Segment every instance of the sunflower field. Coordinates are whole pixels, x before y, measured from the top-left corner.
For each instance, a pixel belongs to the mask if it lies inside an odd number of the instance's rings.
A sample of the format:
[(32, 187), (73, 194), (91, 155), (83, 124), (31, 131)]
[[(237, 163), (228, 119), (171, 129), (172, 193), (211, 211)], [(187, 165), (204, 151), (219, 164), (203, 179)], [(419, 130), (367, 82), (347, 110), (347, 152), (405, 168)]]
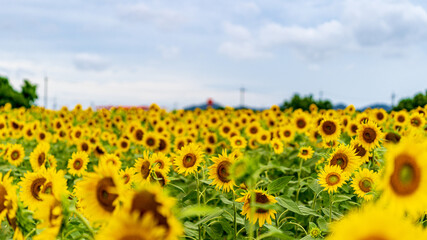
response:
[(308, 111), (286, 109), (282, 112), (277, 105), (262, 111), (227, 108), (222, 110), (166, 111), (153, 103), (148, 110), (116, 108), (105, 110), (82, 109), (81, 104), (70, 110), (64, 106), (59, 112), (38, 107), (13, 109), (7, 104), (0, 108), (0, 239), (116, 239), (120, 240), (185, 239), (318, 239), (357, 240), (426, 239), (427, 175), (426, 107), (389, 113), (382, 109), (369, 109), (358, 113), (352, 104), (344, 110), (320, 110), (313, 104)]

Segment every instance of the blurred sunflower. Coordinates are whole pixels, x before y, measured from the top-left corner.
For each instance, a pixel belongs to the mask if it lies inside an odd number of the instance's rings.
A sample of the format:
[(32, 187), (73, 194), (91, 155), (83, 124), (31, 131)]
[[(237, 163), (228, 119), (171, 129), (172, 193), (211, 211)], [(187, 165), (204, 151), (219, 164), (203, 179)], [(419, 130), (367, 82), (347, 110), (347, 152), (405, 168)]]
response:
[(191, 143), (178, 150), (175, 158), (175, 162), (174, 162), (177, 167), (177, 172), (180, 174), (184, 174), (186, 177), (188, 174), (192, 174), (198, 172), (198, 168), (203, 161), (204, 156), (203, 152), (201, 148), (198, 144), (192, 143)]
[(149, 155), (149, 151), (145, 150), (143, 154), (143, 157), (137, 159), (134, 165), (134, 171), (136, 172), (135, 181), (138, 182), (143, 182), (147, 180), (151, 172), (151, 166), (152, 164), (151, 159)]
[(350, 174), (362, 164), (362, 162), (358, 156), (357, 156), (355, 151), (352, 147), (345, 145), (341, 144), (336, 147), (331, 155), (328, 160), (329, 161), (329, 165), (334, 166), (339, 166), (344, 173)]
[(34, 218), (40, 220), (40, 224), (37, 225), (37, 229), (42, 229), (43, 231), (33, 238), (36, 240), (51, 239), (56, 239), (61, 228), (63, 217), (62, 212), (63, 214), (63, 209), (61, 203), (53, 196), (44, 194), (40, 197), (42, 197), (43, 201), (40, 205), (40, 208), (34, 212)]
[(79, 151), (72, 154), (72, 156), (70, 160), (68, 160), (68, 166), (67, 164), (68, 171), (70, 174), (78, 176), (82, 176), (86, 171), (87, 167), (88, 162), (89, 164), (89, 158), (87, 153), (83, 151)]
[(236, 199), (236, 202), (244, 202), (242, 213), (242, 215), (246, 215), (246, 217), (250, 222), (254, 224), (258, 221), (259, 226), (262, 227), (265, 223), (272, 224), (271, 218), (275, 219), (276, 210), (270, 209), (265, 209), (261, 207), (255, 207), (253, 215), (252, 213), (250, 204), (252, 199), (250, 198), (255, 197), (254, 203), (259, 204), (264, 204), (268, 205), (277, 203), (274, 197), (268, 194), (262, 190), (250, 190), (245, 193), (243, 197)]
[(230, 139), (230, 143), (233, 149), (242, 149), (246, 148), (247, 142), (245, 138), (241, 136), (235, 136)]
[(362, 198), (365, 200), (372, 200), (373, 198), (373, 194), (372, 194), (374, 186), (378, 183), (379, 175), (373, 171), (366, 168), (362, 169), (360, 169), (356, 172), (355, 173), (351, 185), (358, 197)]
[(25, 156), (25, 152), (23, 146), (19, 144), (13, 144), (8, 147), (7, 155), (8, 153), (8, 159), (9, 163), (15, 166), (19, 166), (23, 161)]
[(130, 188), (131, 187), (133, 182), (135, 182), (135, 176), (136, 172), (135, 172), (134, 168), (125, 168), (127, 169), (122, 169), (119, 171), (119, 175), (123, 180), (124, 185), (128, 188)]
[(156, 150), (154, 149), (158, 148), (159, 143), (157, 135), (155, 132), (149, 132), (145, 134), (144, 135), (143, 142), (143, 146), (148, 149), (151, 150)]
[(158, 170), (162, 172), (166, 175), (170, 172), (171, 163), (170, 159), (163, 153), (159, 152), (151, 155), (151, 159), (150, 161), (153, 166), (152, 168), (156, 170)]
[(279, 139), (278, 138), (274, 138), (270, 143), (271, 147), (272, 145), (273, 151), (277, 154), (281, 154), (284, 150), (284, 146), (283, 142)]
[(365, 147), (364, 148), (368, 150), (372, 150), (373, 148), (378, 147), (384, 136), (383, 132), (381, 130), (377, 125), (377, 124), (371, 121), (366, 121), (368, 122), (361, 123), (358, 128), (357, 132), (358, 140), (359, 140), (361, 145)]
[(100, 157), (98, 165), (103, 165), (108, 166), (117, 170), (121, 168), (122, 163), (119, 157), (116, 155), (112, 153), (108, 153), (110, 154), (104, 154), (104, 155)]
[(17, 196), (16, 187), (13, 183), (13, 179), (10, 175), (11, 171), (10, 171), (4, 175), (3, 176), (0, 172), (0, 222), (1, 222), (6, 218), (11, 219), (15, 218), (16, 213), (17, 209), (17, 205), (18, 201)]
[(31, 153), (30, 156), (30, 163), (33, 170), (36, 171), (40, 168), (43, 167), (45, 167), (46, 161), (48, 157), (48, 152), (50, 148), (49, 144), (40, 143)]
[(227, 150), (223, 150), (221, 155), (219, 153), (218, 157), (213, 157), (210, 159), (214, 162), (213, 163), (209, 168), (209, 179), (213, 179), (212, 185), (215, 185), (215, 188), (221, 189), (222, 187), (222, 190), (227, 192), (231, 190), (233, 190), (233, 186), (235, 185), (234, 179), (230, 178), (230, 166), (235, 162), (235, 158), (233, 154), (228, 155), (226, 151)]
[(326, 189), (329, 193), (334, 192), (343, 185), (348, 178), (348, 175), (337, 165), (329, 166), (331, 165), (326, 165), (320, 172), (318, 175), (319, 183), (320, 185)]
[(311, 159), (314, 153), (314, 151), (312, 147), (310, 146), (306, 146), (308, 147), (301, 147), (298, 154), (298, 157), (304, 160)]
[(341, 128), (338, 121), (331, 117), (324, 117), (317, 129), (319, 133), (322, 137), (323, 141), (328, 142), (336, 140), (340, 137), (341, 132)]
[(355, 151), (356, 156), (360, 157), (360, 161), (363, 163), (365, 162), (369, 162), (369, 156), (370, 158), (369, 150), (364, 147), (360, 142), (359, 140), (355, 139), (353, 139), (350, 144), (351, 146)]

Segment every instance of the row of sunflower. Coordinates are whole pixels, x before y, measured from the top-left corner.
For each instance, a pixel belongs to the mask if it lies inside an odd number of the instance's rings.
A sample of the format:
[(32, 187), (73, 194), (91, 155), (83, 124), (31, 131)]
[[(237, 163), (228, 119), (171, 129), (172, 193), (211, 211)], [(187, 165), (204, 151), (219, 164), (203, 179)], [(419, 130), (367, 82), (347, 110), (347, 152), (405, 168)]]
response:
[(263, 111), (225, 109), (221, 110), (166, 111), (153, 103), (148, 110), (119, 108), (95, 111), (77, 106), (71, 110), (63, 107), (59, 112), (36, 107), (29, 109), (11, 109), (9, 104), (0, 109), (0, 201), (1, 239), (254, 239), (272, 238), (287, 239), (402, 239), (427, 238), (424, 230), (427, 193), (425, 159), (427, 155), (425, 108), (388, 113), (382, 109), (369, 109), (358, 113), (352, 105), (343, 110), (319, 110), (313, 104), (308, 112), (288, 109), (282, 112), (277, 105)]

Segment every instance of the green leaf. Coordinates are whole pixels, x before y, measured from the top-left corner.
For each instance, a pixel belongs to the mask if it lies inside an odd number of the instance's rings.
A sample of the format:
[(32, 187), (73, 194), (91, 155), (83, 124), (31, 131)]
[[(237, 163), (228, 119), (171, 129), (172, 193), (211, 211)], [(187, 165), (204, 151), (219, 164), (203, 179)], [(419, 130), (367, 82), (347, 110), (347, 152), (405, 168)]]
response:
[(283, 189), (284, 189), (289, 182), (293, 177), (294, 176), (285, 176), (280, 178), (279, 178), (270, 183), (267, 187), (267, 189), (270, 194), (274, 194), (281, 191)]
[(217, 212), (214, 212), (208, 215), (196, 223), (196, 225), (199, 225), (217, 217), (221, 215), (225, 211), (223, 210), (219, 210), (219, 208)]
[(183, 218), (191, 217), (196, 216), (205, 216), (214, 213), (218, 211), (218, 208), (216, 208), (208, 206), (200, 205), (201, 206), (193, 205), (182, 209), (178, 217), (182, 219)]
[(276, 198), (276, 199), (278, 202), (278, 204), (287, 209), (293, 212), (298, 214), (303, 215), (303, 214), (300, 210), (298, 206), (294, 201), (290, 199), (286, 199), (281, 197)]
[(303, 205), (298, 205), (299, 208), (302, 214), (300, 215), (311, 215), (319, 217), (321, 217), (321, 215), (319, 214), (314, 210)]
[(225, 204), (228, 205), (233, 205), (233, 201), (230, 200), (225, 197), (221, 194), (219, 196), (221, 201)]
[(317, 219), (317, 223), (319, 227), (323, 232), (327, 232), (328, 230), (328, 224), (326, 220), (322, 217)]
[(316, 195), (320, 193), (323, 189), (324, 188), (320, 186), (317, 180), (315, 180), (311, 181), (308, 185), (310, 188), (311, 189), (313, 190)]
[(351, 196), (345, 195), (339, 194), (341, 195), (335, 195), (333, 199), (333, 203), (336, 203), (350, 200), (353, 197)]

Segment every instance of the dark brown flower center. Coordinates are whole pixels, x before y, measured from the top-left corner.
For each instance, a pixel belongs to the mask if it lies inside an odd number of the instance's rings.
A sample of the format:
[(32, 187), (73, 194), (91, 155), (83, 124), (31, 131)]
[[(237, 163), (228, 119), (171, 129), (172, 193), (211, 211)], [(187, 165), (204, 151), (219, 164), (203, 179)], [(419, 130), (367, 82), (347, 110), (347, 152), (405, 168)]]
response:
[(44, 140), (46, 137), (45, 132), (44, 134), (43, 132), (39, 134), (39, 138), (42, 140)]
[(155, 171), (154, 174), (155, 174), (157, 179), (154, 179), (153, 176), (151, 176), (150, 181), (152, 182), (157, 181), (162, 187), (165, 186), (166, 182), (166, 180), (162, 173), (158, 171)]
[(130, 181), (130, 177), (129, 174), (124, 174), (123, 177), (125, 185), (126, 184)]
[(323, 122), (322, 127), (323, 132), (327, 135), (331, 135), (335, 133), (337, 129), (337, 128), (336, 124), (332, 121), (326, 120), (328, 121)]
[(228, 133), (229, 133), (231, 129), (227, 126), (223, 127), (223, 132), (227, 134)]
[(301, 153), (303, 154), (301, 155), (308, 155), (308, 151), (305, 149), (303, 149)]
[(348, 163), (348, 156), (346, 154), (342, 153), (336, 153), (331, 160), (330, 164), (331, 166), (338, 165), (343, 170), (347, 167)]
[(365, 128), (363, 132), (363, 138), (365, 142), (370, 143), (374, 142), (376, 139), (377, 135), (374, 129), (367, 127), (369, 128)]
[(340, 177), (337, 173), (331, 172), (333, 173), (329, 173), (326, 177), (326, 181), (329, 186), (332, 186), (338, 184), (340, 181)]
[(362, 178), (359, 182), (359, 187), (363, 192), (367, 193), (371, 191), (372, 185), (372, 179), (368, 178), (364, 177), (366, 178)]
[(356, 133), (358, 128), (356, 124), (352, 124), (351, 127), (351, 131), (352, 133)]
[(159, 145), (158, 150), (161, 151), (165, 150), (167, 146), (167, 144), (165, 140), (161, 138), (159, 140)]
[(382, 112), (378, 112), (376, 115), (377, 119), (380, 120), (384, 119), (384, 114)]
[(73, 168), (76, 170), (80, 170), (83, 166), (83, 160), (80, 158), (78, 158), (74, 160), (73, 164)]
[(249, 131), (250, 131), (251, 134), (256, 134), (258, 132), (258, 128), (254, 126), (252, 127), (251, 127)]
[[(269, 203), (269, 201), (268, 197), (264, 194), (260, 193), (256, 193), (256, 200), (255, 200), (257, 204), (264, 204)], [(256, 210), (257, 213), (267, 213), (268, 211), (268, 209), (258, 208)]]
[(231, 166), (231, 162), (227, 161), (223, 161), (219, 163), (217, 169), (217, 173), (218, 179), (222, 182), (226, 183), (230, 182), (229, 175), (229, 167)]
[(421, 179), (421, 171), (415, 159), (411, 156), (406, 154), (407, 153), (402, 153), (394, 158), (394, 170), (390, 178), (390, 184), (392, 188), (397, 195), (405, 196), (409, 195), (413, 193), (418, 189)]
[(37, 159), (38, 161), (39, 166), (42, 166), (44, 164), (46, 157), (45, 153), (43, 152), (41, 153), (40, 153)]
[(14, 162), (16, 160), (19, 159), (20, 155), (20, 152), (18, 150), (14, 150), (11, 154), (11, 157)]
[(298, 119), (296, 123), (297, 123), (297, 127), (302, 129), (303, 128), (306, 126), (306, 122), (305, 119), (301, 118), (299, 119)]
[(82, 143), (81, 147), (83, 151), (87, 152), (89, 149), (89, 147), (87, 143)]
[(6, 202), (7, 192), (5, 187), (1, 184), (0, 185), (0, 214), (6, 209), (5, 202)]
[(156, 200), (155, 195), (145, 190), (142, 191), (137, 193), (133, 196), (130, 212), (137, 212), (141, 218), (148, 212), (149, 212), (154, 215), (153, 216), (155, 220), (157, 225), (159, 225), (164, 226), (167, 230), (169, 229), (169, 225), (167, 221), (167, 218), (160, 213), (158, 208), (162, 205)]
[(155, 145), (155, 139), (150, 137), (151, 138), (148, 138), (146, 142), (149, 147), (150, 145), (150, 147)]
[(141, 166), (141, 167), (140, 171), (143, 178), (146, 179), (150, 173), (150, 162), (146, 160), (144, 160)]
[(411, 125), (415, 127), (419, 127), (421, 123), (421, 119), (417, 118), (419, 117), (415, 117), (411, 119)]
[(183, 160), (183, 165), (185, 168), (189, 168), (194, 166), (196, 164), (197, 158), (195, 154), (191, 153), (188, 153), (183, 157), (182, 162)]
[(31, 185), (31, 193), (33, 197), (39, 201), (41, 201), (42, 200), (39, 195), (40, 192), (42, 187), (46, 181), (46, 180), (43, 176), (42, 178), (38, 178), (33, 181)]
[(401, 115), (399, 116), (398, 116), (397, 120), (399, 121), (397, 122), (403, 123), (405, 121), (405, 117)]
[(96, 188), (97, 192), (97, 198), (98, 202), (104, 210), (109, 212), (113, 212), (115, 208), (115, 206), (113, 206), (113, 203), (118, 196), (117, 194), (111, 193), (109, 192), (110, 188), (116, 187), (115, 186), (115, 185), (112, 178), (110, 177), (105, 177), (99, 181)]
[(388, 142), (397, 143), (399, 142), (401, 137), (399, 137), (401, 136), (397, 134), (392, 132), (388, 132), (385, 137), (385, 140)]
[(286, 137), (290, 137), (291, 136), (291, 132), (289, 130), (285, 130), (287, 131), (284, 131), (284, 136)]
[(360, 157), (364, 157), (365, 156), (367, 152), (365, 148), (362, 145), (358, 144), (354, 146), (355, 151), (356, 155)]
[(136, 140), (141, 141), (143, 138), (144, 133), (143, 132), (141, 129), (137, 129), (135, 132), (135, 136)]

